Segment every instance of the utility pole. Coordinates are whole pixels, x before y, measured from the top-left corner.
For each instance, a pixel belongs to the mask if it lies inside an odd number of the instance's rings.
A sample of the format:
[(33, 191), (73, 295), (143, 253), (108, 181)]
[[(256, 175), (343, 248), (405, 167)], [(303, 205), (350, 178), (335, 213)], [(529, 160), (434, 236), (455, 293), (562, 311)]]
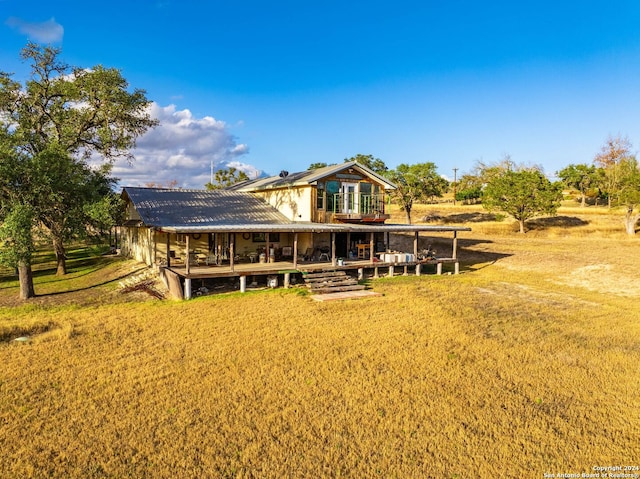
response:
[(457, 174), (458, 168), (454, 167), (453, 170), (454, 174), (453, 191), (453, 201), (454, 207), (456, 204), (456, 199), (457, 179)]

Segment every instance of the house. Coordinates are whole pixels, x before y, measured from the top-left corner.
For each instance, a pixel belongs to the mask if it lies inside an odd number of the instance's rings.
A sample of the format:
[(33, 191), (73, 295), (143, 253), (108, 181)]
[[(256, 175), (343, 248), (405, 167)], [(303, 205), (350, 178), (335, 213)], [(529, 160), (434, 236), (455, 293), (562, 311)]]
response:
[[(394, 185), (355, 161), (311, 171), (245, 182), (228, 189), (215, 191), (124, 187), (122, 196), (126, 204), (126, 219), (121, 229), (121, 247), (123, 254), (158, 268), (168, 284), (174, 284), (174, 294), (179, 297), (191, 297), (191, 283), (193, 279), (239, 278), (242, 291), (248, 277), (284, 275), (285, 285), (291, 273), (314, 272), (341, 267), (361, 270), (367, 266), (374, 268), (391, 263), (415, 266), (419, 275), (421, 262), (418, 258), (420, 232), (454, 232), (452, 257), (441, 258), (440, 265), (447, 260), (456, 264), (457, 232), (471, 230), (465, 227), (418, 225), (386, 225), (385, 201)], [(414, 233), (413, 253), (388, 256), (391, 233)], [(340, 266), (338, 258), (347, 260), (349, 264)]]

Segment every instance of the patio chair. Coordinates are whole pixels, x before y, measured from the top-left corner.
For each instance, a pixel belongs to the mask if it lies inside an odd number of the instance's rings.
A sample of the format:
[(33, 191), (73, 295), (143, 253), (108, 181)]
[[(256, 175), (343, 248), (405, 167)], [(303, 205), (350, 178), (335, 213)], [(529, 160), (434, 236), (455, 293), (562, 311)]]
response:
[(305, 252), (301, 255), (298, 256), (304, 261), (311, 261), (313, 258), (314, 249), (312, 248), (307, 248)]

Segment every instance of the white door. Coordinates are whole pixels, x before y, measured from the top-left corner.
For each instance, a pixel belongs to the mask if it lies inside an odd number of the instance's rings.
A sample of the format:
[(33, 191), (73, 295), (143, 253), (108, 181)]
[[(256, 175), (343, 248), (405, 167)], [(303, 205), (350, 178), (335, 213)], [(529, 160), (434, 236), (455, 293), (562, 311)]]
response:
[(343, 199), (343, 213), (358, 213), (358, 183), (342, 183), (341, 188)]

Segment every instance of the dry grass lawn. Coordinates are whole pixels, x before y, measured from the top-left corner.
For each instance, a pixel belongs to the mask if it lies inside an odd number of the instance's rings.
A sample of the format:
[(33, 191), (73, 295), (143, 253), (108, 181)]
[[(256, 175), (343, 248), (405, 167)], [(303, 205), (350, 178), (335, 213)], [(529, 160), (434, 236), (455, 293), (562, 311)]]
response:
[[(159, 301), (142, 296), (126, 297), (117, 291), (117, 279), (138, 266), (129, 262), (103, 259), (99, 266), (81, 269), (65, 282), (43, 273), (36, 287), (37, 292), (71, 291), (41, 297), (27, 305), (14, 305), (15, 282), (0, 283), (0, 477), (108, 478), (327, 477), (458, 477), (542, 477), (546, 473), (593, 473), (593, 466), (640, 465), (640, 243), (614, 231), (615, 215), (564, 210), (560, 226), (542, 222), (526, 235), (513, 234), (511, 221), (487, 221), (475, 207), (422, 207), (442, 219), (465, 213), (473, 232), (460, 235), (462, 275), (383, 278), (370, 284), (382, 297), (319, 304), (297, 289), (210, 296), (186, 302)], [(12, 339), (26, 333), (31, 339), (23, 343)]]

